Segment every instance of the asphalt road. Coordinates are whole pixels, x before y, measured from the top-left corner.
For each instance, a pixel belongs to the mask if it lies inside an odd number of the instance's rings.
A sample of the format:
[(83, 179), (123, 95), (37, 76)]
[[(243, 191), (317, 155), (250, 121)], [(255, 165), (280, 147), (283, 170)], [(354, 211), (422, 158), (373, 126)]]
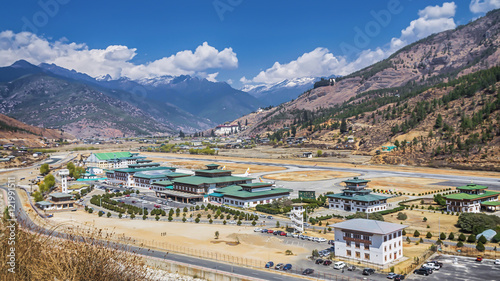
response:
[[(409, 280), (422, 280), (429, 281), (433, 280), (440, 281), (446, 280), (455, 281), (487, 281), (500, 280), (500, 265), (495, 265), (492, 260), (484, 260), (481, 262), (476, 262), (475, 258), (456, 256), (442, 255), (434, 259), (443, 263), (443, 267), (439, 270), (427, 276), (412, 274), (406, 278)], [(453, 263), (455, 258), (457, 259), (457, 264)]]
[[(194, 257), (181, 255), (162, 251), (153, 251), (147, 248), (145, 248), (116, 243), (111, 243), (107, 241), (101, 241), (102, 243), (111, 247), (116, 247), (127, 251), (134, 252), (141, 255), (163, 259), (167, 261), (175, 261), (198, 266), (225, 272), (237, 274), (263, 280), (305, 280), (299, 276), (280, 275), (280, 271), (270, 270), (266, 271), (232, 265), (211, 260), (207, 260)], [(40, 227), (32, 222), (23, 209), (19, 198), (17, 192), (24, 192), (17, 189), (15, 190), (15, 207), (16, 219), (23, 222), (23, 227), (26, 228), (43, 233), (51, 233), (55, 236), (58, 236), (66, 239), (68, 237), (65, 234)], [(6, 186), (1, 186), (2, 189), (7, 190)]]

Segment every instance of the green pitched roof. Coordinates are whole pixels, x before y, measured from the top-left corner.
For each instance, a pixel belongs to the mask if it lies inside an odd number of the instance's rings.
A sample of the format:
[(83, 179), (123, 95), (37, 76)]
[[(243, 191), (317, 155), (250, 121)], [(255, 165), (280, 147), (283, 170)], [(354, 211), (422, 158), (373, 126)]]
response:
[(487, 201), (485, 202), (481, 202), (481, 205), (490, 206), (498, 206), (500, 205), (500, 201)]
[(151, 167), (149, 168), (140, 168), (136, 169), (132, 168), (121, 168), (113, 170), (115, 172), (127, 172), (125, 173), (136, 172), (150, 171), (159, 170), (172, 170), (177, 168), (171, 167)]
[(457, 187), (457, 189), (464, 190), (477, 190), (486, 189), (489, 187), (485, 186), (479, 185), (471, 183), (472, 184), (466, 184), (468, 185), (464, 186)]
[(358, 178), (359, 177), (354, 177), (353, 179), (349, 179), (342, 182), (347, 183), (353, 183), (355, 184), (366, 183), (370, 182), (370, 180), (366, 180)]
[(45, 201), (40, 201), (35, 204), (37, 204), (43, 206), (49, 206), (53, 205), (53, 203)]
[(134, 177), (150, 179), (161, 178), (165, 178), (172, 172), (169, 172), (170, 170), (166, 171), (164, 173), (159, 172), (158, 174), (153, 174), (137, 173), (134, 174)]
[(214, 178), (198, 176), (189, 176), (191, 177), (187, 177), (177, 178), (172, 181), (175, 183), (180, 183), (194, 185), (208, 184), (215, 183), (221, 183), (237, 181), (241, 181), (252, 180), (252, 178), (246, 177), (231, 176), (215, 177)]
[(358, 201), (369, 202), (381, 200), (388, 199), (388, 197), (377, 195), (372, 194), (362, 195), (348, 196), (341, 194), (330, 194), (326, 197), (341, 199), (345, 199)]
[(100, 160), (107, 160), (126, 157), (131, 157), (132, 155), (132, 153), (128, 152), (110, 152), (108, 153), (94, 153), (96, 157)]
[(58, 192), (50, 194), (49, 194), (51, 197), (56, 198), (63, 198), (70, 197), (73, 195), (64, 193)]
[(231, 172), (230, 170), (226, 170), (214, 169), (210, 170), (205, 169), (201, 170), (195, 170), (195, 172), (210, 173), (214, 174), (219, 173), (224, 173)]
[(458, 193), (444, 196), (444, 198), (448, 199), (461, 200), (473, 200), (481, 198), (493, 196), (497, 195), (497, 197), (500, 193), (500, 192), (488, 191), (483, 192), (485, 193), (480, 194), (476, 194)]
[(171, 186), (173, 183), (170, 181), (157, 181), (159, 182), (155, 182), (151, 185), (166, 186)]
[(289, 189), (281, 188), (277, 188), (269, 190), (261, 191), (255, 191), (251, 192), (247, 191), (244, 191), (241, 186), (237, 185), (233, 185), (218, 189), (213, 193), (220, 193), (224, 195), (225, 196), (229, 196), (243, 198), (255, 197), (260, 196), (264, 196), (280, 194), (285, 193), (289, 193), (292, 191)]
[(262, 187), (271, 186), (272, 184), (273, 183), (261, 182), (257, 182), (253, 183), (241, 184), (239, 185), (243, 187), (248, 187), (252, 188), (257, 187)]

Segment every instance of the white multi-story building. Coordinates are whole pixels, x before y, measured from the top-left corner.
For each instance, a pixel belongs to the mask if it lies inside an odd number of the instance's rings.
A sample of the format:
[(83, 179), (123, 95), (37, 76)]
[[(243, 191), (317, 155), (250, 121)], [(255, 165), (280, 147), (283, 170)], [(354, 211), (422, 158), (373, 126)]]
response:
[(138, 160), (141, 160), (147, 158), (142, 156), (138, 156), (138, 153), (122, 152), (111, 152), (107, 153), (92, 153), (85, 161), (86, 166), (94, 166), (103, 169), (112, 169), (125, 168), (129, 167), (129, 165), (133, 164), (137, 164)]
[(208, 193), (208, 201), (225, 204), (231, 206), (248, 208), (249, 207), (254, 207), (259, 204), (267, 204), (282, 199), (290, 198), (289, 197), (291, 190), (283, 188), (274, 188), (272, 183), (256, 182), (258, 183), (248, 183), (228, 186), (217, 189), (212, 193)]
[(371, 190), (367, 189), (366, 188), (369, 181), (356, 177), (345, 181), (346, 187), (343, 191), (343, 193), (326, 195), (329, 199), (329, 208), (352, 212), (363, 212), (370, 213), (382, 211), (387, 209), (387, 197), (378, 195), (371, 194)]
[(374, 220), (362, 219), (352, 219), (339, 223), (333, 225), (335, 236), (335, 255), (342, 258), (358, 260), (383, 266), (398, 260), (403, 257), (403, 239), (402, 230), (408, 226), (397, 224)]

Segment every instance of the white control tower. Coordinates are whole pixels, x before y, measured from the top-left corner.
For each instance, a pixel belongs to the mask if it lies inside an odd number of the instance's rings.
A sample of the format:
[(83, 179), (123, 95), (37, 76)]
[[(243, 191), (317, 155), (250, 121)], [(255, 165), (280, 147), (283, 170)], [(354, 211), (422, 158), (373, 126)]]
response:
[(70, 174), (68, 169), (62, 169), (59, 171), (59, 175), (61, 178), (61, 187), (62, 193), (68, 193), (68, 187), (67, 178), (69, 175)]

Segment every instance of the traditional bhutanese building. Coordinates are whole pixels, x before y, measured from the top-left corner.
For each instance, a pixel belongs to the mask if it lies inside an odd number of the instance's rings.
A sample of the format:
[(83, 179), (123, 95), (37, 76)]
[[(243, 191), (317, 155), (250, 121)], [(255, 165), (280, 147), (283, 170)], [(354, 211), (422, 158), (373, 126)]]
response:
[(500, 207), (500, 203), (498, 199), (500, 192), (488, 191), (488, 187), (471, 183), (465, 186), (457, 187), (460, 193), (452, 194), (444, 196), (446, 200), (447, 211), (452, 212), (459, 212), (476, 213), (481, 211), (481, 208), (485, 209), (494, 210), (498, 207)]
[(209, 194), (215, 191), (216, 189), (232, 185), (251, 183), (252, 178), (244, 177), (232, 176), (232, 171), (218, 169), (219, 165), (215, 164), (208, 164), (207, 169), (199, 170), (194, 170), (195, 174), (192, 176), (172, 179), (173, 185), (173, 189), (166, 189), (162, 191), (156, 191), (156, 195), (163, 198), (171, 198), (175, 200), (184, 202), (197, 201), (203, 201), (205, 195)]
[(134, 187), (146, 188), (150, 189), (155, 190), (153, 187), (156, 182), (168, 181), (183, 177), (187, 177), (191, 174), (173, 172), (172, 170), (156, 170), (151, 171), (147, 171), (143, 172), (135, 173), (133, 177), (134, 179)]
[(208, 199), (210, 202), (214, 202), (239, 207), (254, 207), (259, 204), (267, 204), (280, 199), (289, 197), (291, 190), (283, 188), (274, 188), (272, 183), (257, 182), (255, 183), (249, 183), (229, 186), (217, 189), (215, 192), (208, 194)]
[(126, 168), (130, 165), (135, 164), (141, 160), (145, 160), (146, 157), (141, 156), (137, 153), (123, 152), (111, 152), (107, 153), (92, 153), (85, 161), (86, 166), (95, 166), (104, 169), (109, 169)]
[(387, 208), (387, 197), (378, 195), (371, 194), (371, 190), (366, 189), (369, 180), (366, 180), (355, 177), (352, 179), (344, 181), (346, 187), (343, 191), (343, 193), (337, 194), (330, 194), (326, 196), (329, 198), (329, 208), (352, 212), (362, 212), (371, 213), (386, 210)]
[(154, 174), (164, 174), (177, 171), (175, 167), (152, 167), (150, 168), (124, 168), (106, 171), (107, 181), (110, 183), (119, 183), (124, 185), (128, 187), (135, 187), (134, 175), (137, 173)]

